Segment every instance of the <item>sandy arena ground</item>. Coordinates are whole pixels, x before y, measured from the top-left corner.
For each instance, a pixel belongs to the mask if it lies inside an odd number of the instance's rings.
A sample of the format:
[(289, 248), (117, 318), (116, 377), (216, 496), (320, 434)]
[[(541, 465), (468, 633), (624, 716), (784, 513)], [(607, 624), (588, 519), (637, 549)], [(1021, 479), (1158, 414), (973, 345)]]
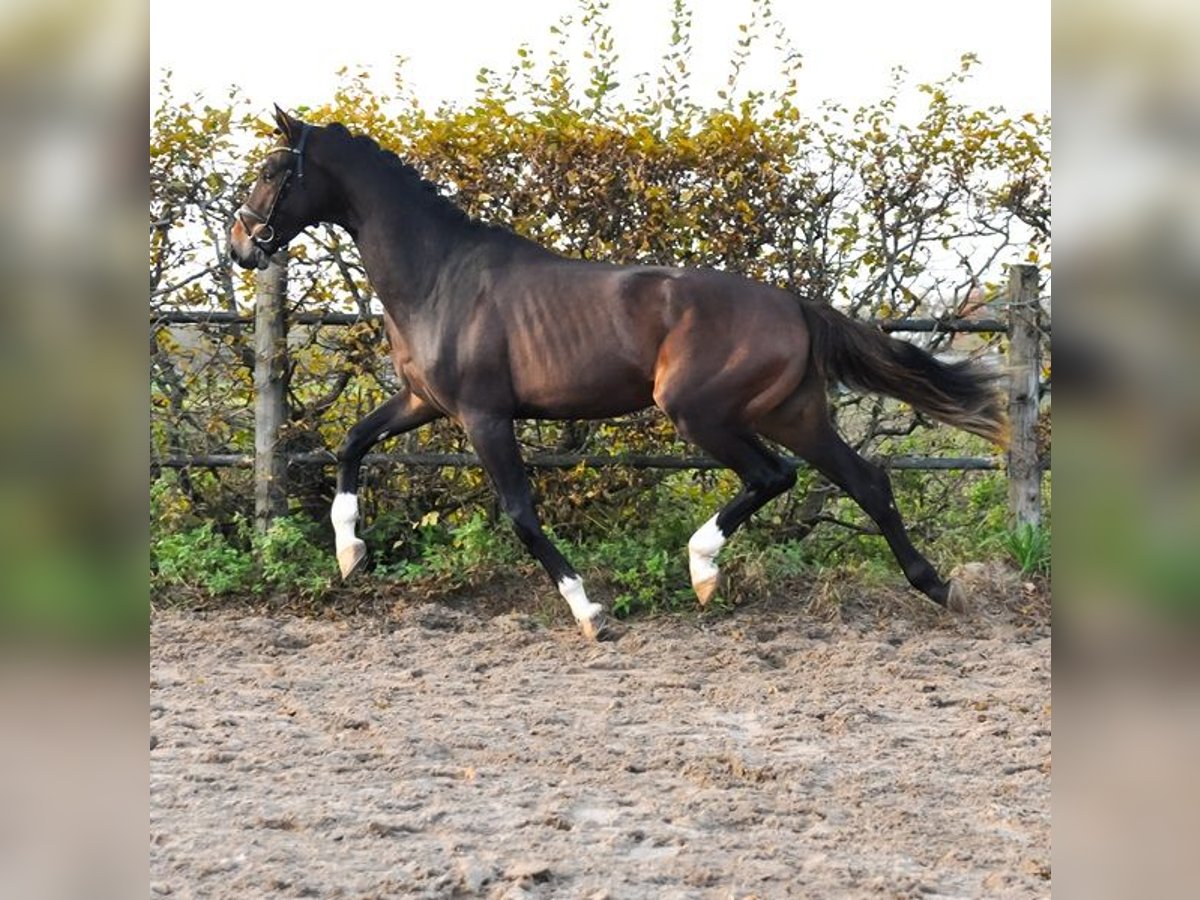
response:
[(237, 898), (563, 897), (567, 898), (1042, 897), (1050, 895), (1050, 630), (996, 606), (958, 619), (932, 611), (829, 621), (779, 606), (747, 607), (708, 621), (665, 617), (634, 622), (614, 641), (586, 644), (565, 621), (546, 626), (525, 613), (496, 613), (461, 599), (400, 605), (387, 614), (322, 619), (156, 610), (151, 628), (151, 896)]

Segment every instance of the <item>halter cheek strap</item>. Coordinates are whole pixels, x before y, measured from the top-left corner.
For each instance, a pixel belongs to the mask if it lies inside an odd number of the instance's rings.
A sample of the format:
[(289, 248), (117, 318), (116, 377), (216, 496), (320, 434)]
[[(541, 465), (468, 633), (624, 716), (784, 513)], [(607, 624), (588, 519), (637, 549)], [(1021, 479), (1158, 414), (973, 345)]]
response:
[(297, 157), (296, 164), (296, 176), (298, 182), (302, 182), (304, 174), (304, 152), (310, 131), (311, 126), (307, 124), (303, 124), (301, 136), (295, 148), (286, 147), (280, 149), (287, 149)]

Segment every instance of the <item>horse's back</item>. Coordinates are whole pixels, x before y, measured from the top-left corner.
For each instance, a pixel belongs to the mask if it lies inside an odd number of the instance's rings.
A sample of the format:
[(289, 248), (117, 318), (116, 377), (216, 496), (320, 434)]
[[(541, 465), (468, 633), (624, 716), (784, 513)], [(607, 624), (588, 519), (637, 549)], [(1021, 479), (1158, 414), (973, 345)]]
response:
[(807, 333), (797, 299), (787, 292), (734, 274), (707, 269), (617, 265), (546, 257), (497, 273), (492, 301), (506, 338), (514, 397), (523, 415), (558, 417), (611, 415), (651, 405), (664, 379), (685, 370), (691, 378), (721, 377), (752, 382), (781, 375), (791, 382), (802, 373), (807, 354)]

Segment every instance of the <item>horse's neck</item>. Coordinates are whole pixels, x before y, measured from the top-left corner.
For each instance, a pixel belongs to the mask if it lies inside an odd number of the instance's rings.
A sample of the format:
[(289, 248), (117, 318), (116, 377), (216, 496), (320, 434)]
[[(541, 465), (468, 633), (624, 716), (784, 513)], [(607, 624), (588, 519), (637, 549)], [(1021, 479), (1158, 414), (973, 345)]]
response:
[(405, 182), (401, 174), (382, 167), (374, 172), (350, 176), (344, 183), (347, 205), (345, 225), (355, 241), (368, 277), (383, 303), (396, 318), (406, 319), (417, 313), (432, 291), (455, 242), (452, 225), (413, 196), (414, 186)]

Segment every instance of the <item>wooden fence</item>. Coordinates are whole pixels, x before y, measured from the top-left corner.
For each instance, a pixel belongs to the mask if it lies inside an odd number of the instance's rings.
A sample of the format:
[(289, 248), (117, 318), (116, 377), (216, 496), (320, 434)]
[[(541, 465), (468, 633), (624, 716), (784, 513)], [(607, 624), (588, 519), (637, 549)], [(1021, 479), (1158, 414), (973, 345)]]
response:
[[(888, 468), (936, 470), (1006, 470), (1009, 482), (1009, 504), (1014, 525), (1041, 523), (1041, 482), (1049, 461), (1039, 458), (1037, 426), (1042, 388), (1040, 379), (1044, 334), (1049, 334), (1049, 325), (1040, 321), (1039, 268), (1024, 264), (1011, 267), (1007, 295), (1007, 319), (885, 319), (872, 322), (889, 333), (1008, 333), (1009, 410), (1013, 436), (1006, 457), (894, 457), (882, 461)], [(252, 326), (254, 331), (255, 438), (253, 454), (222, 453), (163, 457), (152, 461), (152, 468), (254, 468), (256, 528), (265, 529), (274, 518), (287, 512), (287, 474), (289, 466), (335, 466), (334, 452), (287, 453), (280, 449), (280, 438), (288, 416), (286, 389), (287, 355), (286, 264), (281, 256), (257, 274), (254, 317), (221, 311), (185, 310), (154, 313), (151, 326), (195, 324)], [(525, 461), (532, 468), (614, 467), (713, 470), (721, 466), (706, 456), (603, 455), (570, 453), (530, 454)], [(477, 457), (467, 453), (398, 453), (368, 454), (364, 463), (439, 467), (480, 466)], [(359, 314), (330, 313), (300, 313), (290, 321), (302, 325), (347, 326), (365, 321)]]

